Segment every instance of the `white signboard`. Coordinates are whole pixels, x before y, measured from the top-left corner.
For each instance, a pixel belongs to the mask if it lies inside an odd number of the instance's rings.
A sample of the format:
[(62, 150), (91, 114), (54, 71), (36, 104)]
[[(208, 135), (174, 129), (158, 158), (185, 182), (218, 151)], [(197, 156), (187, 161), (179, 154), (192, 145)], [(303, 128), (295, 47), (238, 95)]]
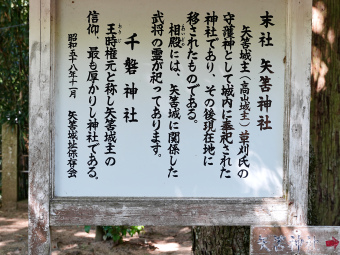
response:
[(281, 0), (241, 1), (208, 1), (197, 0), (177, 1), (125, 1), (70, 1), (62, 0), (56, 2), (54, 73), (55, 87), (55, 172), (54, 177), (55, 195), (63, 197), (102, 196), (146, 197), (283, 197), (283, 138), (285, 98), (286, 14), (286, 1)]

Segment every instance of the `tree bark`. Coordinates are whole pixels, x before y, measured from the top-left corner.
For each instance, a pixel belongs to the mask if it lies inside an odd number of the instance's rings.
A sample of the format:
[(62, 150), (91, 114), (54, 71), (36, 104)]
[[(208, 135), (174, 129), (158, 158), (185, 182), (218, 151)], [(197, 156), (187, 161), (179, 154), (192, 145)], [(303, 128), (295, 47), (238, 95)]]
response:
[(211, 227), (194, 227), (192, 231), (192, 239), (193, 243), (192, 247), (194, 255), (216, 255), (249, 254), (249, 238), (250, 228), (243, 226), (232, 227), (228, 226), (213, 226)]
[(2, 170), (3, 168), (2, 176), (2, 205), (3, 209), (8, 210), (13, 210), (17, 209), (18, 193), (18, 139), (17, 128), (16, 126), (12, 127), (7, 124), (2, 124)]
[(340, 2), (337, 0), (327, 0), (319, 1), (313, 0), (313, 27), (312, 50), (311, 108), (310, 129), (311, 142), (309, 192), (309, 225), (325, 225), (340, 226), (340, 196), (339, 192), (340, 182), (340, 140), (339, 136), (340, 126)]
[(102, 227), (100, 226), (96, 226), (95, 239), (96, 242), (101, 241), (103, 241), (104, 233), (104, 231)]

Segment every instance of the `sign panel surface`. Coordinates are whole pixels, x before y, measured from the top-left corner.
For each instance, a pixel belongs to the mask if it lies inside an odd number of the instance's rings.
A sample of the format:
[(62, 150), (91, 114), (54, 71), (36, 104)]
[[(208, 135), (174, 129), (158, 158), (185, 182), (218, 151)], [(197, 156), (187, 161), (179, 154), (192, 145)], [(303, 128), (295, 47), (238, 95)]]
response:
[(260, 0), (255, 6), (251, 0), (210, 2), (198, 0), (178, 1), (104, 1), (70, 1), (62, 0), (56, 2), (54, 74), (55, 84), (55, 171), (54, 175), (55, 195), (63, 197), (77, 196), (172, 197), (281, 197), (283, 178), (283, 135), (285, 98), (286, 0)]
[(327, 227), (323, 226), (307, 227), (298, 227), (300, 226), (288, 227), (284, 226), (278, 227), (252, 227), (251, 234), (251, 254), (325, 254), (340, 254), (339, 248), (337, 248), (340, 238), (340, 227)]

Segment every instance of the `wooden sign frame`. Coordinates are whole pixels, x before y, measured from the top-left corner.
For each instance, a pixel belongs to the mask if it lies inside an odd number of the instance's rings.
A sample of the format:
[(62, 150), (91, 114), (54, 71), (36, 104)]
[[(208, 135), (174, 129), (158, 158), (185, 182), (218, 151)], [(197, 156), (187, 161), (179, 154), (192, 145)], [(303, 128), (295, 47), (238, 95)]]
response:
[(30, 146), (29, 215), (29, 254), (50, 254), (50, 226), (73, 225), (227, 225), (302, 225), (306, 224), (309, 153), (309, 128), (311, 24), (312, 0), (287, 0), (286, 45), (285, 96), (286, 100), (284, 122), (284, 180), (283, 184), (284, 196), (280, 198), (149, 198), (132, 198), (120, 197), (116, 198), (90, 197), (56, 198), (53, 193), (54, 147), (53, 135), (54, 79), (53, 75), (54, 51), (54, 0), (31, 0), (30, 5), (30, 110)]

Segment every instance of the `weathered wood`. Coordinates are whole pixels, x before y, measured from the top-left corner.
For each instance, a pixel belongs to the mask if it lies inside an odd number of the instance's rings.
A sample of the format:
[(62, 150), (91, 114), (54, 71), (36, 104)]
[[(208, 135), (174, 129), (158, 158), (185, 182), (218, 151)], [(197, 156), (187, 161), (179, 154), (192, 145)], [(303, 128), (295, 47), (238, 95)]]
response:
[(2, 205), (3, 209), (8, 210), (12, 210), (17, 208), (18, 190), (18, 143), (17, 126), (12, 127), (7, 124), (3, 124), (2, 129)]
[(303, 225), (307, 224), (307, 211), (308, 201), (307, 197), (309, 156), (309, 128), (310, 96), (310, 63), (311, 59), (310, 54), (311, 38), (312, 0), (289, 0), (289, 9), (288, 28), (291, 36), (290, 53), (289, 59), (291, 59), (289, 71), (290, 81), (290, 91), (289, 132), (288, 167), (289, 190), (288, 195), (289, 210), (288, 221), (288, 225)]
[(53, 199), (50, 204), (51, 209), (50, 222), (51, 226), (68, 225), (185, 225), (244, 225), (265, 224), (281, 224), (285, 225), (287, 222), (287, 202), (283, 199), (176, 199), (140, 199), (122, 198), (118, 199), (108, 198), (92, 199), (76, 198), (74, 199)]
[(340, 250), (338, 246), (340, 238), (340, 227), (313, 227), (291, 226), (257, 226), (251, 228), (250, 250), (250, 254), (319, 254), (340, 254)]
[(41, 255), (50, 254), (50, 237), (49, 214), (49, 207), (50, 191), (49, 187), (50, 179), (50, 130), (49, 125), (50, 121), (50, 68), (51, 64), (50, 53), (50, 1), (38, 0), (32, 0), (30, 3), (30, 39), (30, 69), (29, 73), (30, 79), (30, 114), (29, 119), (30, 129), (29, 166), (30, 170), (29, 183), (29, 254), (35, 255), (37, 254)]
[(310, 167), (310, 205), (309, 224), (316, 225), (327, 225), (340, 226), (340, 197), (339, 193), (340, 181), (340, 81), (339, 77), (340, 63), (340, 1), (328, 0), (318, 1), (314, 0), (313, 11), (313, 33), (312, 56), (312, 79), (311, 83), (312, 87), (311, 92), (312, 96), (311, 105), (311, 149), (312, 147), (311, 159), (312, 163)]

